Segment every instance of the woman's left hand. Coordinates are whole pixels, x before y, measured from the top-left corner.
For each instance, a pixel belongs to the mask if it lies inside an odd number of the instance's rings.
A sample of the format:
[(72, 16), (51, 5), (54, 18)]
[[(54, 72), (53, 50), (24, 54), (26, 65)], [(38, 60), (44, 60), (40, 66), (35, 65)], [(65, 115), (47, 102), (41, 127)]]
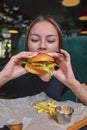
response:
[(51, 53), (51, 54), (55, 59), (56, 63), (57, 63), (59, 68), (57, 69), (59, 70), (54, 70), (53, 73), (54, 77), (56, 77), (59, 81), (68, 86), (70, 86), (70, 85), (75, 79), (75, 78), (72, 68), (71, 63), (70, 56), (68, 52), (62, 49), (61, 48), (61, 53)]

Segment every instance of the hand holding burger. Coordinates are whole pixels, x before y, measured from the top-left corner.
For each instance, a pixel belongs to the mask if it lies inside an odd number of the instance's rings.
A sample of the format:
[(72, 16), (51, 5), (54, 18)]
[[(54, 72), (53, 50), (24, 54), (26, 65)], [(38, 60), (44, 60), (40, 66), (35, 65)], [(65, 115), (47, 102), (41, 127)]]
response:
[(52, 75), (52, 71), (56, 68), (54, 67), (58, 65), (56, 64), (54, 58), (51, 56), (45, 53), (40, 53), (35, 56), (28, 59), (25, 65), (25, 67), (26, 71), (34, 74), (41, 75), (48, 74), (50, 78)]

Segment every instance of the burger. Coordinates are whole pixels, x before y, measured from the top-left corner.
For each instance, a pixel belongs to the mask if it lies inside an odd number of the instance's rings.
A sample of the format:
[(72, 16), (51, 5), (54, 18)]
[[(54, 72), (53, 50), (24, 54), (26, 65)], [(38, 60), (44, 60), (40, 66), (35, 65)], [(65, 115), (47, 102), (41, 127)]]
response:
[(33, 57), (28, 59), (25, 65), (25, 67), (26, 71), (31, 73), (39, 75), (48, 74), (50, 78), (52, 75), (52, 71), (56, 68), (54, 67), (58, 65), (56, 64), (54, 58), (47, 54), (43, 53), (40, 53), (38, 54), (37, 55)]

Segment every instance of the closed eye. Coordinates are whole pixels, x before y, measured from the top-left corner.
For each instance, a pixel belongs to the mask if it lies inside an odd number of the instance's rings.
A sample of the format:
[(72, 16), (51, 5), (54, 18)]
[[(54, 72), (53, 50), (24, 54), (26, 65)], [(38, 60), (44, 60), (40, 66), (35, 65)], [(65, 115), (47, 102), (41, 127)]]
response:
[(56, 42), (54, 40), (50, 41), (48, 40), (49, 44), (50, 43)]
[(32, 42), (38, 42), (38, 40), (35, 40), (31, 39)]

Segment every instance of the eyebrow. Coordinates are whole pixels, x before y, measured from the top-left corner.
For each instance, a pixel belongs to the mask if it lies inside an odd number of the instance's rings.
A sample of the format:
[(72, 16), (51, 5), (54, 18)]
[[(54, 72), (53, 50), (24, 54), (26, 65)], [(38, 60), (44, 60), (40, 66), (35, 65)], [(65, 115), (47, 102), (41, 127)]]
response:
[[(47, 37), (51, 37), (51, 36), (55, 37), (57, 36), (53, 34), (49, 34), (48, 36), (47, 34)], [(40, 36), (37, 34), (30, 34), (30, 36)]]
[(53, 36), (57, 36), (53, 34), (49, 34), (51, 35), (48, 35), (48, 37)]
[(40, 36), (37, 34), (30, 34), (30, 36), (34, 36), (32, 35), (36, 36)]

